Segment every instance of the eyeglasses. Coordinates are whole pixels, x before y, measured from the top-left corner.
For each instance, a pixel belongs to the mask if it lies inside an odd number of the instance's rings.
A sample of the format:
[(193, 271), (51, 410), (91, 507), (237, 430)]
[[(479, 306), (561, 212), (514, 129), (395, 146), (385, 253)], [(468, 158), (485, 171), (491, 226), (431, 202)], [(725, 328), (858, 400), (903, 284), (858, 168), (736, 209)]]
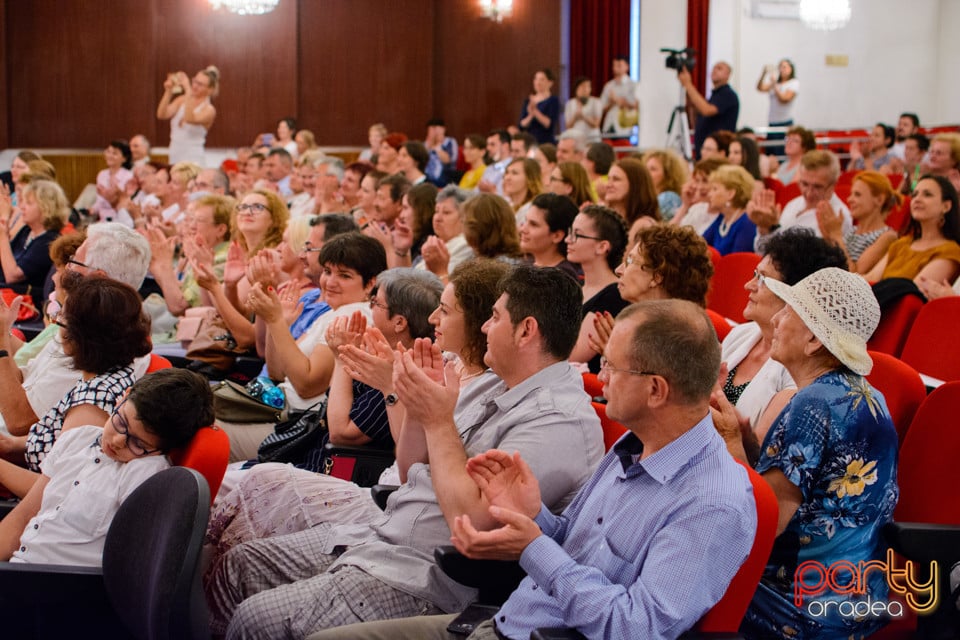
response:
[(259, 213), (270, 211), (266, 205), (259, 203), (253, 203), (251, 204), (239, 204), (236, 206), (236, 210), (239, 215), (253, 216)]
[(125, 436), (126, 444), (127, 448), (137, 457), (145, 456), (160, 451), (160, 448), (152, 449), (147, 448), (141, 440), (135, 436), (129, 434), (129, 424), (120, 412), (121, 407), (126, 403), (126, 397), (116, 407), (111, 416), (111, 421), (114, 429), (119, 434)]
[(569, 244), (574, 243), (581, 239), (586, 239), (599, 241), (603, 239), (599, 237), (582, 234), (575, 230), (571, 227), (567, 232), (566, 241)]
[(85, 270), (89, 270), (92, 268), (85, 264), (85, 263), (72, 259), (68, 259), (66, 264), (70, 267), (70, 265), (81, 268)]
[(373, 309), (378, 307), (388, 312), (389, 314), (389, 305), (383, 304), (378, 301), (376, 297), (372, 297), (370, 300), (370, 308)]
[(757, 280), (758, 287), (765, 287), (765, 281), (766, 277), (762, 274), (756, 269), (755, 269), (753, 273), (753, 277)]
[(610, 366), (608, 361), (605, 356), (602, 356), (600, 362), (600, 371), (609, 373), (610, 372), (618, 372), (632, 375), (653, 376), (660, 375), (654, 372), (618, 368)]
[(798, 185), (801, 190), (808, 190), (816, 192), (820, 192), (825, 191), (833, 186), (833, 183), (823, 184), (813, 183), (802, 180), (798, 180)]
[(63, 315), (63, 311), (58, 311), (53, 318), (53, 322), (62, 329), (67, 330), (69, 326), (62, 321)]
[(301, 251), (304, 253), (318, 253), (322, 251), (322, 247), (313, 247), (308, 240), (304, 245)]

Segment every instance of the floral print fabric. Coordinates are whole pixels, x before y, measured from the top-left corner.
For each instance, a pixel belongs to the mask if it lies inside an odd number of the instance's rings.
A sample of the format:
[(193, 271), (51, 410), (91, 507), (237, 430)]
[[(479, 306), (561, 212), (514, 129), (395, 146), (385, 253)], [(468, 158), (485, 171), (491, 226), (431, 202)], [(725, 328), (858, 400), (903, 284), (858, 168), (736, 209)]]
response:
[[(794, 603), (794, 574), (798, 565), (813, 559), (829, 569), (833, 563), (844, 561), (857, 566), (860, 561), (885, 560), (886, 549), (880, 534), (882, 526), (890, 521), (899, 495), (896, 481), (897, 435), (882, 395), (860, 376), (844, 369), (828, 372), (797, 393), (776, 420), (763, 442), (757, 472), (779, 469), (802, 493), (802, 502), (785, 530), (777, 539), (760, 586), (750, 606), (742, 629), (749, 637), (780, 638), (858, 638), (877, 630), (885, 620), (871, 617), (841, 615), (838, 603), (886, 599), (887, 587), (883, 571), (868, 572), (865, 594), (839, 594), (828, 588), (819, 594), (806, 596), (801, 606)], [(841, 585), (851, 583), (852, 573), (841, 571), (836, 574)], [(835, 606), (820, 606), (834, 600)], [(816, 582), (811, 576), (804, 583)]]

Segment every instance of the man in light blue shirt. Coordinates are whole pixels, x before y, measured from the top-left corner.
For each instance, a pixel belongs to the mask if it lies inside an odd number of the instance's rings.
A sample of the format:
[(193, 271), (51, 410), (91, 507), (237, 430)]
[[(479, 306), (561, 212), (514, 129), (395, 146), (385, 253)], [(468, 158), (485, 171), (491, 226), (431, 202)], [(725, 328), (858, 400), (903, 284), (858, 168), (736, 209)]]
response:
[[(733, 460), (712, 423), (708, 401), (719, 371), (719, 346), (704, 310), (687, 301), (669, 300), (635, 304), (622, 311), (609, 340), (601, 372), (608, 415), (630, 429), (606, 455), (594, 475), (562, 515), (556, 517), (541, 505), (538, 483), (519, 455), (493, 450), (472, 458), (466, 468), (490, 504), (490, 514), (502, 527), (479, 532), (466, 514), (457, 518), (452, 528), (454, 544), (465, 554), (474, 558), (517, 559), (528, 575), (492, 619), (479, 625), (470, 640), (501, 638), (525, 639), (538, 627), (572, 627), (590, 638), (675, 638), (691, 628), (722, 596), (752, 547), (757, 522), (752, 489), (746, 471)], [(446, 627), (454, 616), (439, 616), (344, 627), (309, 637), (313, 640), (336, 638), (449, 638)]]

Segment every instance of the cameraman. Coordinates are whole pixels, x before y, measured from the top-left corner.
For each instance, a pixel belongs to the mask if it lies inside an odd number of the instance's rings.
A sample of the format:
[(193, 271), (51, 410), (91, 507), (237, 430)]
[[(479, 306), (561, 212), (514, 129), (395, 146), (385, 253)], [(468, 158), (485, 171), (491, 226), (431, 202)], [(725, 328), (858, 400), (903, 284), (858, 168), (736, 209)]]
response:
[(694, 146), (696, 158), (700, 159), (700, 147), (708, 134), (721, 130), (735, 131), (739, 110), (739, 100), (737, 95), (728, 84), (732, 69), (727, 62), (717, 62), (711, 70), (711, 81), (714, 89), (708, 102), (694, 85), (689, 71), (684, 65), (678, 73), (678, 80), (684, 88), (690, 102), (699, 114), (694, 131)]

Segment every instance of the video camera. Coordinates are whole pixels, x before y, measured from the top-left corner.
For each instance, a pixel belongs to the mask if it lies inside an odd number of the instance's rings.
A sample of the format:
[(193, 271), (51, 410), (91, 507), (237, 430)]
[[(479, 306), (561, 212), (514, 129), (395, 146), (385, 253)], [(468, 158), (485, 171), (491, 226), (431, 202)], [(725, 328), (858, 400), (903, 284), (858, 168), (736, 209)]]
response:
[(675, 70), (679, 73), (682, 70), (692, 71), (696, 63), (696, 50), (689, 48), (679, 50), (667, 48), (661, 48), (660, 51), (668, 54), (665, 63), (666, 68)]

